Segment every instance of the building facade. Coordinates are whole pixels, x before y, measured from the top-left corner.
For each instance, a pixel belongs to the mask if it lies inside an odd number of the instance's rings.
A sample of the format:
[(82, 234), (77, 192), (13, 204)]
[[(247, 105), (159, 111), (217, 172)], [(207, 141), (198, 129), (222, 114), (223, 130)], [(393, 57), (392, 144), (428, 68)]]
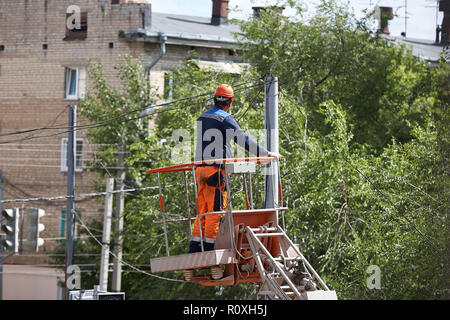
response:
[[(1, 0), (0, 5), (0, 170), (3, 176), (3, 208), (19, 207), (23, 205), (25, 213), (31, 207), (43, 208), (47, 214), (40, 219), (46, 228), (41, 234), (46, 241), (37, 253), (25, 251), (5, 259), (9, 272), (4, 274), (3, 279), (11, 287), (10, 274), (14, 273), (14, 265), (19, 271), (25, 267), (51, 267), (49, 258), (59, 241), (64, 241), (66, 199), (38, 201), (10, 201), (16, 199), (27, 199), (65, 196), (67, 188), (67, 172), (66, 155), (67, 133), (54, 127), (68, 127), (68, 105), (76, 105), (89, 89), (88, 64), (90, 60), (102, 63), (108, 83), (120, 89), (120, 81), (114, 68), (122, 62), (121, 55), (129, 55), (140, 60), (145, 67), (160, 58), (150, 71), (151, 84), (156, 93), (163, 95), (165, 73), (176, 68), (192, 57), (191, 50), (195, 50), (200, 60), (206, 66), (232, 70), (229, 66), (240, 62), (235, 50), (237, 43), (232, 36), (237, 26), (226, 23), (228, 0), (212, 0), (212, 14), (211, 19), (151, 12), (151, 5), (145, 1), (109, 0)], [(89, 168), (89, 161), (95, 160), (96, 146), (88, 142), (83, 129), (77, 133), (76, 183), (75, 194), (91, 193), (96, 191), (95, 184), (98, 178)], [(103, 203), (91, 197), (77, 202), (76, 209), (84, 219), (103, 218)], [(3, 287), (3, 299), (17, 298), (17, 295), (7, 295), (10, 290)], [(46, 272), (54, 275), (48, 277), (52, 287), (57, 273)], [(34, 291), (34, 295), (25, 298), (39, 298), (40, 292)], [(164, 41), (165, 51), (162, 57), (161, 41)], [(24, 230), (28, 224), (25, 214)], [(33, 277), (27, 275), (29, 284)], [(33, 130), (44, 127), (53, 129)], [(43, 281), (40, 275), (36, 281)]]

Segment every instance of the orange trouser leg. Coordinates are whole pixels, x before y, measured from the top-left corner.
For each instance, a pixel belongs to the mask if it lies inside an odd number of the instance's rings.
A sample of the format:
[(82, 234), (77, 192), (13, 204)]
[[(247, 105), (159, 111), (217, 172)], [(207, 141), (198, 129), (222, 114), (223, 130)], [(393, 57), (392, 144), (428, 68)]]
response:
[[(222, 210), (226, 208), (227, 197), (227, 193), (225, 190), (223, 180), (220, 185), (216, 184), (219, 168), (212, 166), (207, 166), (205, 167), (198, 167), (196, 170), (196, 179), (198, 187), (197, 202), (197, 216), (195, 220), (191, 240), (200, 241), (199, 221), (199, 215), (204, 213)], [(200, 224), (203, 240), (207, 243), (214, 244), (218, 232), (221, 214), (216, 214), (212, 215), (200, 216)]]

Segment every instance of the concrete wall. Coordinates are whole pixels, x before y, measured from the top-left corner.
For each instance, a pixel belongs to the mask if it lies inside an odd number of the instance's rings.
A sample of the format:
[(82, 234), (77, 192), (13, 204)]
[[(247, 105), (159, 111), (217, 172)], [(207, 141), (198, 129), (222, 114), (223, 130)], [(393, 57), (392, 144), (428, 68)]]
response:
[(64, 273), (53, 268), (28, 266), (24, 265), (3, 265), (3, 300), (56, 300), (61, 299), (61, 289), (57, 287), (59, 281), (64, 282)]

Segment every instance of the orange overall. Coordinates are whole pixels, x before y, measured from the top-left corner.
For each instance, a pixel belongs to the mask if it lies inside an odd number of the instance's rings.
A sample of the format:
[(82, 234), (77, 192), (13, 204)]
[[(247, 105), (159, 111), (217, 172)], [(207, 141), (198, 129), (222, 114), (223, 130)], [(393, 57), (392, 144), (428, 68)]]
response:
[[(224, 171), (215, 166), (201, 166), (196, 168), (196, 180), (198, 188), (197, 197), (197, 216), (195, 220), (192, 235), (190, 240), (200, 242), (200, 234), (198, 222), (199, 218), (199, 215), (204, 213), (224, 210), (227, 206), (227, 191), (225, 190)], [(209, 215), (200, 216), (200, 222), (203, 241), (211, 250), (213, 248), (218, 231), (220, 222), (221, 214), (215, 214)]]

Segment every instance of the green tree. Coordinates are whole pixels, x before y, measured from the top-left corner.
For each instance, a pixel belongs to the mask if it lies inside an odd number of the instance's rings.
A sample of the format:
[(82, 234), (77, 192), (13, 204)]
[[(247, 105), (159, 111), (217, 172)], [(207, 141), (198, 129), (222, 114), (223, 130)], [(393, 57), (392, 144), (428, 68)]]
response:
[[(146, 107), (142, 66), (128, 57), (118, 70), (122, 70), (123, 90), (114, 90), (105, 82), (100, 66), (94, 66), (92, 74), (93, 89), (82, 104), (82, 114), (102, 127), (91, 127), (90, 136), (94, 143), (116, 144), (127, 133), (127, 185), (134, 187), (153, 187), (157, 185), (156, 176), (145, 174), (145, 170), (173, 164), (173, 149), (182, 142), (193, 150), (195, 119), (210, 106), (215, 87), (220, 83), (230, 83), (235, 89), (236, 99), (231, 111), (243, 128), (263, 129), (263, 94), (261, 78), (267, 74), (277, 75), (280, 81), (279, 109), (280, 150), (287, 160), (282, 163), (283, 193), (289, 208), (286, 218), (287, 232), (330, 287), (336, 290), (340, 299), (411, 299), (448, 298), (449, 230), (448, 208), (449, 184), (448, 151), (449, 131), (448, 127), (449, 70), (447, 65), (431, 68), (413, 58), (405, 48), (388, 45), (386, 41), (371, 33), (366, 20), (358, 21), (342, 6), (333, 1), (323, 1), (315, 15), (306, 23), (268, 10), (257, 19), (241, 23), (244, 55), (254, 67), (239, 78), (210, 70), (200, 70), (193, 60), (172, 73), (174, 84), (172, 102), (160, 106), (153, 115), (154, 132), (146, 138), (143, 124), (133, 117)], [(132, 265), (146, 265), (150, 258), (165, 255), (163, 231), (157, 189), (128, 194), (125, 208), (124, 259)], [(257, 286), (251, 284), (218, 288), (160, 279), (129, 269), (123, 273), (123, 288), (130, 299), (247, 299), (256, 297)], [(182, 173), (161, 175), (163, 189), (165, 210), (170, 218), (187, 217)], [(186, 252), (189, 233), (187, 223), (168, 223), (168, 233), (172, 255)], [(369, 275), (366, 271), (373, 264), (381, 269), (381, 290), (369, 289), (365, 283)], [(102, 162), (113, 164), (117, 147), (109, 147), (102, 150)], [(306, 12), (296, 1), (285, 1), (284, 5), (296, 8), (300, 17)], [(182, 272), (159, 275), (181, 281)], [(262, 202), (261, 190), (256, 191), (257, 201)], [(176, 135), (178, 129), (184, 129), (183, 137)], [(196, 212), (191, 200), (191, 213)], [(236, 197), (243, 195), (236, 189)]]
[(368, 143), (380, 150), (394, 137), (402, 141), (410, 139), (411, 122), (423, 121), (433, 104), (436, 90), (431, 86), (430, 73), (425, 63), (414, 59), (411, 52), (405, 52), (404, 47), (392, 45), (383, 38), (370, 32), (371, 15), (359, 20), (349, 12), (346, 4), (333, 0), (324, 0), (318, 5), (314, 14), (308, 19), (308, 13), (303, 1), (280, 1), (280, 5), (297, 11), (296, 17), (277, 14), (276, 8), (262, 11), (258, 18), (240, 22), (241, 30), (239, 36), (245, 57), (255, 68), (259, 74), (271, 74), (279, 77), (281, 86), (304, 107), (310, 121), (320, 130), (323, 119), (317, 108), (320, 103), (331, 100), (342, 105), (347, 112), (349, 124), (354, 127), (353, 141), (360, 143)]

